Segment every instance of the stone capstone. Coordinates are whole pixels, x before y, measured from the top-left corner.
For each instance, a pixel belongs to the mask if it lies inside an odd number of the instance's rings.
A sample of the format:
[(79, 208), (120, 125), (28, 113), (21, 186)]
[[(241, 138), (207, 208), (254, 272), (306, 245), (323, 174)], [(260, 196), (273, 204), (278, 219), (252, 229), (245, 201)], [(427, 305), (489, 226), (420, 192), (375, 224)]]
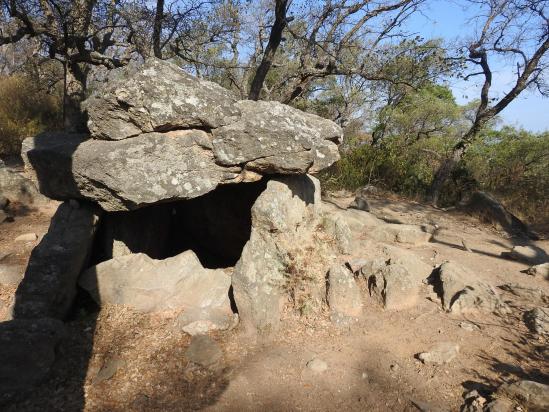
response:
[(24, 157), (36, 172), (41, 192), (54, 199), (87, 199), (98, 202), (105, 211), (131, 210), (160, 202), (197, 198), (211, 191), (221, 184), (257, 181), (264, 175), (316, 173), (339, 159), (338, 145), (342, 136), (342, 130), (333, 122), (276, 102), (237, 101), (232, 93), (215, 84), (190, 76), (171, 63), (150, 58), (144, 65), (131, 64), (127, 67), (111, 71), (107, 82), (84, 103), (89, 117), (90, 135), (46, 134), (35, 137), (23, 144)]
[(341, 131), (335, 123), (311, 114), (305, 113), (286, 105), (277, 102), (257, 101), (241, 101), (236, 104), (242, 114), (238, 121), (214, 130), (213, 150), (216, 160), (221, 164), (227, 166), (234, 166), (246, 163), (246, 169), (262, 172), (272, 173), (289, 172), (302, 173), (307, 170), (312, 173), (317, 172), (329, 166), (338, 156), (337, 145), (333, 142), (338, 142), (341, 137)]
[(142, 65), (134, 62), (123, 68), (111, 71), (104, 84), (83, 104), (88, 116), (88, 127), (92, 136), (99, 139), (120, 140), (151, 132), (187, 128), (216, 128), (230, 123), (240, 117), (240, 110), (235, 106), (236, 98), (231, 92), (214, 83), (200, 79), (188, 74), (172, 63), (154, 59), (150, 59)]

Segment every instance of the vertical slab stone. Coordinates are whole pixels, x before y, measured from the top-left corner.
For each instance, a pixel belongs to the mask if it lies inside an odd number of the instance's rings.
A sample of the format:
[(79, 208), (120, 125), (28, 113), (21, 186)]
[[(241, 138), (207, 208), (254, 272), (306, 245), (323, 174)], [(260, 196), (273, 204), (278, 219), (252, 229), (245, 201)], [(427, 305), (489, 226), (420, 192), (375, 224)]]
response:
[(61, 319), (66, 316), (73, 302), (76, 292), (76, 286), (79, 275), (87, 266), (96, 230), (101, 212), (99, 208), (91, 204), (73, 201), (62, 203), (59, 207), (52, 219), (48, 232), (32, 252), (25, 275), (16, 292), (13, 313), (13, 318), (43, 318), (47, 317)]
[(299, 248), (312, 233), (317, 222), (320, 202), (320, 187), (317, 179), (310, 176), (301, 175), (277, 178), (269, 181), (265, 190), (258, 198), (252, 208), (252, 229), (250, 239), (244, 247), (242, 255), (235, 268), (232, 284), (235, 299), (242, 325), (248, 332), (270, 333), (279, 327), (281, 308), (284, 298), (284, 286), (286, 281), (289, 252)]

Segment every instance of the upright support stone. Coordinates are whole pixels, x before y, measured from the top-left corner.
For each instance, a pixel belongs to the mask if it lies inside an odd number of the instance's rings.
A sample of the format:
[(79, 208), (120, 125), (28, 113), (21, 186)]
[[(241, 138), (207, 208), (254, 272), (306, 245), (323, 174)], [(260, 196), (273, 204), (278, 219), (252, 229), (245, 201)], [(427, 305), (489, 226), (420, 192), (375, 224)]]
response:
[[(318, 220), (318, 208), (320, 204), (320, 188), (317, 178), (301, 175), (283, 177), (270, 180), (265, 190), (259, 197), (252, 208), (252, 230), (250, 239), (247, 243), (235, 268), (232, 284), (242, 326), (249, 332), (255, 331), (265, 333), (274, 331), (279, 327), (281, 309), (285, 295), (284, 290), (289, 274), (287, 270), (289, 262), (289, 254), (303, 246), (306, 241), (311, 235)], [(326, 285), (316, 285), (321, 288)], [(321, 292), (313, 294), (321, 295)]]
[(72, 201), (62, 203), (53, 217), (48, 232), (32, 252), (25, 275), (16, 292), (13, 313), (14, 318), (49, 318), (63, 319), (67, 314), (73, 302), (76, 292), (77, 281), (80, 274), (87, 266), (92, 245), (101, 212), (99, 208), (91, 204)]

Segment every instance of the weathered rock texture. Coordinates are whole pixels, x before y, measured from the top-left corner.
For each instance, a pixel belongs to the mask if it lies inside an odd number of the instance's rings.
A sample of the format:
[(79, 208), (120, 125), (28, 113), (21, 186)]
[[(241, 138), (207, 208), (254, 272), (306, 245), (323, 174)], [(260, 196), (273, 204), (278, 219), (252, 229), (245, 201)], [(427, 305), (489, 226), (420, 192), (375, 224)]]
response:
[(549, 336), (549, 307), (538, 307), (528, 311), (524, 315), (524, 320), (529, 329), (536, 334), (541, 335)]
[(89, 118), (90, 135), (41, 135), (24, 144), (25, 156), (36, 171), (41, 192), (55, 199), (85, 198), (95, 201), (106, 211), (131, 210), (158, 202), (195, 198), (211, 191), (221, 184), (255, 181), (265, 174), (300, 174), (317, 172), (329, 166), (339, 158), (337, 145), (342, 135), (341, 129), (332, 122), (275, 102), (238, 101), (228, 90), (186, 74), (176, 66), (167, 62), (151, 59), (143, 65), (133, 65), (112, 71), (105, 86), (92, 95), (85, 104)]
[(444, 309), (450, 312), (461, 313), (474, 312), (478, 311), (483, 312), (491, 312), (495, 311), (506, 312), (507, 308), (496, 292), (495, 288), (488, 284), (477, 280), (474, 274), (462, 267), (452, 262), (446, 262), (440, 266), (439, 270), (433, 274), (432, 281), (436, 292), (441, 296)]
[[(0, 198), (5, 199), (0, 202), (3, 203), (7, 201), (12, 202), (19, 202), (28, 205), (43, 202), (45, 199), (38, 191), (33, 182), (18, 173), (3, 166), (0, 166)], [(2, 209), (4, 205), (0, 205), (0, 209)]]
[(336, 264), (330, 268), (328, 276), (328, 288), (327, 299), (331, 312), (331, 318), (334, 323), (343, 325), (361, 316), (363, 307), (361, 295), (353, 274), (346, 266)]
[(232, 278), (222, 270), (210, 270), (203, 267), (194, 252), (190, 250), (176, 256), (162, 260), (155, 260), (142, 253), (125, 255), (101, 263), (88, 269), (80, 278), (79, 284), (88, 291), (97, 303), (117, 304), (126, 305), (143, 312), (150, 312), (179, 309), (190, 309), (217, 310), (226, 312), (227, 316), (232, 316), (228, 293)]
[(66, 202), (60, 205), (52, 220), (48, 231), (39, 244), (32, 252), (25, 275), (16, 292), (13, 313), (13, 318), (39, 318), (48, 317), (61, 319), (66, 316), (72, 304), (76, 291), (77, 280), (82, 270), (86, 268), (88, 263), (95, 233), (101, 214), (100, 209), (94, 205), (86, 203)]
[[(241, 319), (242, 324), (249, 330), (268, 332), (276, 330), (279, 324), (282, 306), (286, 297), (285, 292), (297, 282), (310, 282), (310, 301), (321, 301), (325, 293), (324, 273), (320, 273), (317, 279), (309, 280), (301, 277), (308, 276), (295, 266), (294, 256), (305, 249), (307, 244), (311, 242), (312, 232), (319, 219), (318, 212), (320, 204), (320, 189), (318, 180), (309, 176), (292, 176), (273, 179), (269, 181), (265, 190), (259, 197), (252, 208), (252, 227), (250, 239), (244, 247), (241, 258), (235, 267), (233, 278), (234, 295)], [(308, 259), (305, 254), (300, 259)]]

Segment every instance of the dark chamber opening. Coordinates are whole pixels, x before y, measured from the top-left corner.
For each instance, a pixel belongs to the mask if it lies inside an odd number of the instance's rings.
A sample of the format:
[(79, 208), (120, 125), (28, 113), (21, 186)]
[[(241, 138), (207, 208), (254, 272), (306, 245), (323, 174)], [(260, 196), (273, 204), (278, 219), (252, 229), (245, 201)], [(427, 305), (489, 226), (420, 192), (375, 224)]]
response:
[(92, 255), (92, 265), (120, 255), (131, 253), (145, 253), (155, 259), (164, 259), (178, 254), (190, 249), (196, 253), (205, 268), (224, 268), (234, 266), (240, 257), (244, 246), (249, 239), (251, 231), (251, 208), (257, 198), (266, 187), (266, 178), (258, 182), (223, 185), (211, 192), (195, 199), (177, 201), (149, 206), (132, 212), (113, 212), (105, 215), (98, 231)]

